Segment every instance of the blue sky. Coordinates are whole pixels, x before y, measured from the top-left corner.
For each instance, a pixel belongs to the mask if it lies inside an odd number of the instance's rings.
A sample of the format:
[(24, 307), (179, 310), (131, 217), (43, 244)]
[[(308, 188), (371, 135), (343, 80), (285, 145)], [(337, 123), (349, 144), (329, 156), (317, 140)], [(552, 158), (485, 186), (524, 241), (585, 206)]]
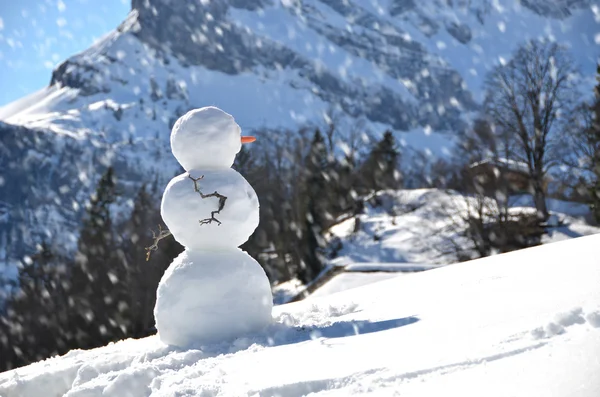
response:
[(118, 26), (130, 10), (130, 0), (0, 0), (0, 106), (10, 102), (46, 86), (50, 81), (52, 70), (56, 65), (70, 56), (87, 48), (97, 39)]

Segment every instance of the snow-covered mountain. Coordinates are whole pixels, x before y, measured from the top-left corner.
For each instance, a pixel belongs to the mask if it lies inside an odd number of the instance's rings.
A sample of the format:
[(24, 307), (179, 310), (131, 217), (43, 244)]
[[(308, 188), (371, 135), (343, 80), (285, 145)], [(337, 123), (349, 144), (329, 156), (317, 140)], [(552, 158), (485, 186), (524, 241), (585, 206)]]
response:
[(451, 148), (453, 134), (478, 107), (483, 78), (490, 66), (507, 58), (512, 50), (526, 38), (547, 37), (569, 44), (587, 76), (592, 77), (600, 11), (593, 0), (525, 0), (422, 0), (213, 0), (209, 1), (133, 0), (131, 13), (119, 27), (85, 51), (62, 62), (52, 73), (50, 86), (0, 109), (0, 204), (6, 214), (0, 220), (0, 242), (15, 234), (25, 247), (9, 247), (16, 255), (45, 236), (59, 236), (66, 245), (76, 237), (67, 232), (80, 216), (82, 206), (103, 168), (112, 163), (120, 179), (133, 189), (158, 174), (159, 182), (166, 182), (178, 168), (168, 149), (169, 128), (176, 118), (191, 108), (213, 104), (234, 115), (245, 131), (323, 123), (325, 112), (333, 113), (341, 128), (362, 123), (377, 134), (390, 127), (405, 145), (437, 155)]
[(75, 350), (63, 355), (0, 374), (0, 395), (7, 397), (65, 396), (69, 397), (116, 396), (283, 396), (432, 396), (436, 395), (501, 397), (564, 396), (593, 397), (600, 395), (600, 362), (597, 354), (600, 348), (600, 262), (596, 254), (600, 236), (589, 236), (398, 277), (327, 296), (275, 307), (273, 324), (261, 332), (216, 344), (179, 349), (163, 345), (156, 336), (138, 340), (126, 340), (88, 351)]

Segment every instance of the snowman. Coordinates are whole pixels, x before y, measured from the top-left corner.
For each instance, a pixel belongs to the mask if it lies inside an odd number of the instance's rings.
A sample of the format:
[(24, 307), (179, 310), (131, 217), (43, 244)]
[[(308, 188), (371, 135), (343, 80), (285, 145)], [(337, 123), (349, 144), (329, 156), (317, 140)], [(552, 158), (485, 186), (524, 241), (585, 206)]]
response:
[(175, 239), (185, 247), (185, 251), (172, 262), (159, 283), (154, 314), (159, 337), (166, 344), (182, 347), (193, 345), (202, 345), (235, 338), (245, 333), (261, 330), (271, 322), (272, 296), (269, 281), (262, 267), (250, 256), (238, 247), (247, 241), (259, 224), (259, 204), (255, 191), (241, 175), (231, 168), (242, 143), (255, 141), (253, 137), (242, 137), (240, 128), (232, 116), (214, 106), (192, 110), (180, 118), (173, 127), (170, 139), (173, 154), (186, 172), (173, 178), (165, 189), (161, 204), (161, 216)]

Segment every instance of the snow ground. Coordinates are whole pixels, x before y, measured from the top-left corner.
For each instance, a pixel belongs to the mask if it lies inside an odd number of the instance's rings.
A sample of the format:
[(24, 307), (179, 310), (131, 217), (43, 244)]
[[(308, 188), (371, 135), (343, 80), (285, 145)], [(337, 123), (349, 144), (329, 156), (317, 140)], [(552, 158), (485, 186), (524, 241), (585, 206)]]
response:
[(305, 299), (311, 299), (317, 297), (321, 297), (330, 295), (362, 286), (381, 281), (401, 276), (403, 275), (402, 273), (384, 272), (373, 272), (369, 273), (357, 272), (345, 272), (335, 276), (311, 294)]
[(352, 395), (403, 396), (457, 395), (466, 396), (566, 396), (597, 397), (600, 393), (600, 364), (597, 353), (600, 348), (600, 261), (597, 252), (600, 236), (588, 236), (394, 278), (324, 297), (279, 306), (274, 309), (274, 323), (262, 332), (228, 342), (180, 349), (166, 347), (155, 337), (138, 340), (127, 340), (89, 351), (75, 351), (22, 368), (0, 374), (0, 394), (4, 397), (27, 396), (267, 396), (348, 396)]
[[(456, 239), (456, 232), (467, 226), (457, 213), (465, 212), (467, 200), (474, 202), (456, 192), (448, 192), (437, 189), (414, 189), (382, 192), (377, 195), (380, 206), (367, 205), (365, 211), (358, 218), (361, 224), (360, 230), (354, 234), (355, 219), (349, 219), (331, 228), (329, 239), (337, 238), (343, 246), (331, 264), (341, 266), (366, 263), (392, 263), (419, 264), (447, 264), (455, 262), (456, 258), (453, 252), (446, 252), (443, 248), (448, 240)], [(600, 232), (600, 228), (589, 225), (585, 218), (589, 213), (589, 207), (583, 204), (547, 199), (549, 211), (562, 224), (549, 230), (549, 234), (543, 237), (542, 243), (550, 243)], [(534, 211), (533, 203), (530, 196), (516, 196), (510, 201), (511, 212)], [(467, 242), (456, 240), (462, 247)]]
[(278, 284), (272, 287), (273, 299), (275, 305), (278, 305), (286, 303), (296, 296), (305, 289), (305, 286), (300, 279), (295, 278)]

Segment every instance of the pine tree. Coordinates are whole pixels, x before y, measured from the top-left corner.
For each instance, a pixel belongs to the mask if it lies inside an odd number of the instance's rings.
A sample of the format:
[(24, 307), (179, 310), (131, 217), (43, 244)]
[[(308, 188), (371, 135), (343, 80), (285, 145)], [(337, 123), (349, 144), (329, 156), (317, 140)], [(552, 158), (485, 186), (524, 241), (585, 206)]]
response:
[(243, 144), (240, 151), (236, 156), (233, 168), (241, 174), (244, 175), (252, 171), (255, 166), (255, 161), (250, 150)]
[[(263, 166), (258, 165), (254, 155), (244, 144), (237, 155), (233, 167), (237, 171), (246, 179), (256, 192), (260, 191), (265, 181), (265, 174)], [(265, 230), (264, 223), (258, 225), (258, 227), (249, 238), (247, 242), (243, 244), (240, 248), (249, 253), (249, 255), (258, 260), (268, 274), (269, 270), (261, 260), (261, 254), (268, 245)], [(261, 197), (260, 213), (260, 219), (266, 219), (265, 210), (269, 204), (266, 197)]]
[(0, 321), (0, 355), (0, 371), (28, 364), (55, 355), (64, 353), (73, 347), (70, 342), (71, 336), (68, 330), (68, 308), (67, 301), (69, 293), (66, 282), (66, 265), (63, 258), (55, 252), (49, 244), (43, 241), (35, 254), (24, 259), (18, 275), (17, 292), (12, 293), (3, 304), (3, 311)]
[(161, 240), (160, 249), (155, 252), (146, 261), (146, 248), (151, 240), (151, 232), (161, 223), (159, 205), (154, 198), (156, 191), (156, 184), (153, 191), (149, 192), (144, 184), (138, 191), (130, 217), (120, 230), (122, 230), (122, 249), (124, 253), (121, 268), (125, 270), (123, 285), (127, 298), (121, 306), (124, 322), (127, 326), (128, 336), (135, 337), (143, 337), (154, 333), (154, 321), (153, 312), (158, 284), (164, 272), (176, 256), (182, 251), (182, 247), (171, 236)]
[(590, 194), (591, 198), (591, 208), (596, 222), (600, 224), (600, 64), (597, 65), (597, 76), (596, 78), (598, 82), (594, 89), (595, 93), (595, 101), (591, 107), (593, 115), (591, 126), (587, 132), (590, 136), (592, 142), (595, 143), (595, 147), (593, 161), (593, 167), (594, 179)]
[(113, 169), (109, 167), (98, 183), (96, 191), (92, 196), (88, 205), (78, 243), (78, 250), (71, 274), (71, 279), (73, 294), (72, 304), (74, 317), (73, 322), (77, 328), (79, 344), (82, 348), (96, 347), (124, 336), (127, 330), (123, 328), (123, 322), (119, 312), (126, 308), (123, 303), (127, 301), (123, 291), (118, 284), (124, 280), (124, 272), (121, 266), (122, 262), (119, 258), (112, 224), (110, 207), (115, 201), (118, 194)]
[(315, 222), (321, 226), (325, 226), (325, 217), (328, 210), (328, 174), (328, 153), (324, 138), (318, 128), (315, 132), (306, 161), (306, 188), (309, 200), (312, 199), (315, 201)]
[(327, 226), (328, 218), (331, 218), (330, 209), (330, 192), (327, 179), (328, 163), (328, 155), (325, 140), (318, 128), (314, 134), (306, 161), (305, 176), (306, 203), (304, 211), (304, 224), (302, 237), (302, 263), (299, 276), (305, 283), (312, 280), (319, 274), (323, 267), (322, 251), (324, 247), (322, 233)]
[(362, 187), (369, 191), (378, 191), (386, 189), (396, 189), (400, 187), (400, 177), (398, 171), (398, 165), (400, 154), (394, 137), (391, 131), (386, 131), (383, 137), (373, 148), (366, 161), (362, 166), (360, 171)]
[[(129, 219), (123, 227), (123, 234), (122, 243), (125, 256), (121, 259), (124, 261), (123, 266), (126, 270), (126, 281), (128, 295), (126, 313), (130, 336), (137, 337), (143, 336), (147, 329), (150, 329), (153, 323), (152, 314), (152, 307), (155, 297), (147, 296), (153, 292), (149, 291), (148, 279), (156, 261), (156, 255), (151, 255), (150, 260), (146, 263), (146, 255), (145, 242), (150, 231), (157, 226), (152, 223), (151, 216), (153, 209), (152, 200), (144, 185), (140, 189), (134, 201), (134, 206)], [(153, 291), (155, 296), (156, 285)]]

